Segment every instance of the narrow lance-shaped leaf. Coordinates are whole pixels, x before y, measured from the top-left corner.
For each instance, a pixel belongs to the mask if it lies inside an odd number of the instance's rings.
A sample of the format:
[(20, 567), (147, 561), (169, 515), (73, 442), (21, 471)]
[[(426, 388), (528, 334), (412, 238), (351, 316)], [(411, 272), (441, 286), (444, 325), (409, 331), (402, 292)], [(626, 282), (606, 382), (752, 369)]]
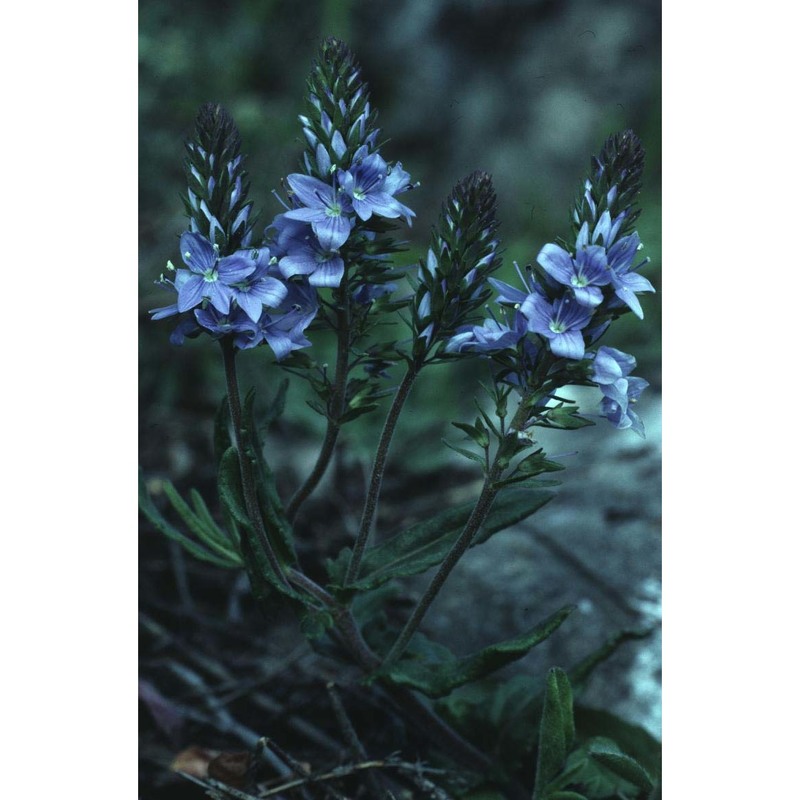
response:
[(570, 681), (576, 692), (582, 689), (595, 669), (612, 655), (624, 642), (647, 638), (653, 631), (649, 630), (629, 630), (618, 632), (611, 637), (599, 648), (584, 659), (577, 665), (569, 671)]
[(139, 480), (139, 507), (143, 514), (159, 532), (181, 545), (189, 553), (199, 559), (226, 568), (238, 566), (238, 564), (230, 559), (216, 555), (181, 532), (167, 521), (152, 501), (143, 479), (140, 473)]
[(230, 447), (223, 456), (219, 467), (218, 485), (221, 501), (235, 522), (242, 526), (241, 548), (244, 561), (254, 594), (259, 601), (271, 600), (271, 589), (276, 589), (282, 594), (295, 600), (304, 599), (298, 593), (282, 584), (274, 573), (262, 543), (253, 528), (246, 510), (241, 483), (241, 477), (238, 454), (235, 447)]
[(193, 510), (182, 498), (171, 482), (167, 481), (164, 484), (164, 491), (176, 512), (180, 515), (192, 533), (212, 550), (222, 557), (229, 560), (234, 564), (242, 566), (241, 556), (232, 546), (230, 541), (215, 523), (199, 494), (193, 489), (193, 498), (196, 507), (201, 509), (201, 515)]
[(574, 609), (574, 605), (563, 608), (524, 634), (490, 646), (471, 655), (459, 658), (454, 656), (444, 647), (427, 642), (421, 635), (417, 635), (417, 645), (423, 644), (427, 655), (436, 658), (421, 658), (414, 651), (414, 643), (405, 657), (391, 667), (387, 675), (382, 676), (395, 684), (415, 689), (433, 698), (443, 697), (459, 686), (476, 681), (487, 676), (527, 654), (532, 648), (544, 641), (558, 628)]
[(591, 748), (589, 752), (591, 758), (618, 776), (644, 791), (650, 791), (654, 786), (653, 781), (641, 765), (632, 758), (624, 754)]
[[(374, 589), (392, 579), (421, 573), (442, 561), (463, 529), (474, 507), (474, 502), (468, 502), (446, 510), (423, 522), (416, 524), (367, 551), (362, 566), (360, 579), (351, 585), (351, 589), (362, 591)], [(551, 491), (511, 488), (499, 492), (487, 518), (474, 540), (474, 545), (484, 543), (494, 534), (524, 520), (545, 505), (554, 495)], [(349, 549), (345, 549), (335, 561), (328, 563), (329, 575), (334, 586), (341, 586), (349, 559)]]
[(574, 739), (575, 732), (574, 725), (572, 693), (566, 673), (558, 668), (552, 668), (548, 674), (540, 729), (536, 773), (533, 800), (546, 800), (546, 786), (562, 771)]

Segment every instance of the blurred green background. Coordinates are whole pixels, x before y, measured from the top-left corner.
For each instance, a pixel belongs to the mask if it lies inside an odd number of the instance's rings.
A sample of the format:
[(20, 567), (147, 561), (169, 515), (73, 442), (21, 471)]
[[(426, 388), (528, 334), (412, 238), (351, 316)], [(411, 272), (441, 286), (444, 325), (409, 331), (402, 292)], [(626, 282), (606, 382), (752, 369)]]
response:
[[(362, 0), (243, 0), (239, 2), (164, 0), (140, 0), (140, 407), (147, 440), (157, 439), (174, 412), (209, 425), (208, 413), (224, 393), (218, 351), (205, 338), (176, 349), (168, 343), (171, 321), (150, 323), (146, 310), (170, 302), (165, 292), (152, 284), (169, 258), (177, 261), (177, 238), (186, 226), (181, 206), (183, 142), (192, 133), (196, 109), (205, 101), (222, 102), (240, 126), (260, 222), (266, 225), (281, 208), (271, 193), (286, 174), (297, 170), (303, 147), (297, 114), (304, 111), (305, 80), (321, 39), (330, 34), (346, 40), (360, 60), (387, 143), (381, 151), (387, 160), (399, 160), (422, 187), (402, 199), (418, 213), (413, 229), (406, 231), (410, 251), (396, 262), (411, 265), (424, 251), (442, 199), (458, 179), (479, 168), (493, 174), (498, 197), (505, 261), (500, 277), (516, 283), (511, 262), (532, 263), (543, 244), (569, 232), (569, 209), (587, 171), (591, 154), (598, 151), (607, 135), (630, 126), (644, 139), (647, 157), (639, 232), (652, 263), (644, 272), (660, 290), (660, 3), (637, 0), (506, 0), (401, 0), (393, 3)], [(471, 403), (476, 361), (454, 370), (431, 369), (415, 390), (413, 407), (420, 426), (430, 417), (453, 419)], [(640, 373), (657, 389), (660, 384), (660, 294), (643, 296), (644, 324), (628, 314), (604, 341), (636, 354)], [(266, 347), (242, 357), (243, 381), (266, 388), (282, 377)], [(324, 423), (299, 402), (291, 405), (300, 436), (321, 430)], [(375, 413), (361, 426), (368, 432), (381, 421)]]

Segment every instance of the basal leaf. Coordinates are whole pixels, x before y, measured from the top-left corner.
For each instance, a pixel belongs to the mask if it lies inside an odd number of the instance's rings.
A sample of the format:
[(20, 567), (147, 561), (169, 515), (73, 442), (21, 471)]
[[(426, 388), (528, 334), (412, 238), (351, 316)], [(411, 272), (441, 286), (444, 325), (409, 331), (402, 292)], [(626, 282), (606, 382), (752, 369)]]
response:
[(153, 502), (146, 487), (143, 477), (140, 472), (139, 481), (139, 507), (145, 517), (159, 532), (181, 545), (189, 553), (199, 559), (221, 567), (231, 568), (239, 565), (228, 558), (216, 555), (187, 536), (176, 528), (165, 519)]
[(430, 642), (420, 635), (416, 636), (416, 652), (413, 643), (407, 656), (389, 668), (388, 675), (383, 676), (393, 683), (415, 689), (433, 698), (443, 697), (459, 686), (479, 680), (527, 654), (534, 647), (544, 641), (558, 628), (574, 609), (574, 605), (563, 608), (524, 634), (490, 646), (466, 657), (454, 657), (445, 647)]
[(629, 797), (637, 797), (636, 785), (625, 779), (593, 756), (595, 751), (610, 755), (622, 756), (621, 752), (614, 742), (604, 737), (598, 737), (587, 741), (573, 751), (568, 757), (566, 770), (569, 774), (570, 785), (577, 786), (589, 800), (606, 800), (606, 798)]
[(548, 674), (540, 728), (535, 782), (533, 800), (547, 800), (547, 786), (562, 772), (572, 745), (574, 734), (572, 691), (566, 674), (560, 668), (552, 668)]
[(643, 791), (649, 791), (653, 789), (654, 783), (642, 766), (634, 759), (624, 754), (591, 747), (588, 752), (592, 759), (607, 769)]
[(659, 775), (661, 767), (661, 744), (647, 730), (624, 720), (612, 713), (604, 710), (590, 708), (577, 704), (575, 708), (575, 718), (578, 735), (583, 739), (601, 736), (613, 740), (623, 752), (634, 758), (652, 775)]
[(214, 552), (226, 559), (239, 566), (243, 565), (240, 555), (232, 546), (225, 534), (221, 532), (211, 516), (197, 491), (192, 489), (195, 508), (201, 508), (200, 515), (185, 502), (171, 482), (165, 480), (164, 491), (173, 507), (183, 520), (191, 532)]

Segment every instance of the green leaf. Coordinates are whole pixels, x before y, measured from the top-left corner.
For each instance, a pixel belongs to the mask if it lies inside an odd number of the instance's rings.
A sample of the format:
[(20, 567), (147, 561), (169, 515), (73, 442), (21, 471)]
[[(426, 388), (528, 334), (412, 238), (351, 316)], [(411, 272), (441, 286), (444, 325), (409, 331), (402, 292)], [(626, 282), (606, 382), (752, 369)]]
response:
[(165, 481), (163, 487), (164, 491), (172, 506), (184, 521), (191, 532), (220, 556), (239, 566), (243, 565), (240, 555), (231, 545), (230, 540), (221, 532), (211, 516), (200, 495), (196, 490), (191, 490), (194, 506), (201, 509), (200, 515), (190, 508), (177, 491), (170, 481)]
[(433, 698), (443, 697), (459, 686), (479, 680), (527, 654), (534, 647), (544, 641), (558, 628), (574, 609), (573, 605), (561, 609), (526, 633), (483, 649), (471, 655), (459, 658), (454, 656), (443, 646), (430, 642), (420, 634), (416, 636), (406, 656), (393, 666), (382, 677), (387, 678), (394, 684), (416, 689)]
[[(441, 512), (430, 519), (415, 525), (368, 550), (362, 563), (361, 578), (347, 588), (359, 591), (371, 590), (395, 578), (405, 577), (421, 573), (442, 561), (460, 534), (474, 507), (474, 502), (467, 502)], [(494, 534), (529, 517), (551, 500), (555, 493), (546, 490), (507, 488), (498, 493), (491, 510), (472, 545), (484, 543)], [(334, 587), (342, 587), (349, 559), (349, 550), (345, 550), (333, 561), (328, 562), (329, 576)]]
[[(486, 428), (481, 421), (482, 427), (460, 422), (451, 422), (452, 425), (467, 434), (479, 447), (484, 448), (489, 445), (489, 438), (486, 432)], [(477, 422), (480, 422), (480, 418), (478, 418)]]
[(442, 439), (442, 441), (448, 448), (473, 461), (480, 464), (485, 469), (486, 465), (484, 456), (475, 453), (464, 448), (459, 447), (450, 443), (446, 439)]
[(230, 446), (225, 452), (220, 460), (218, 478), (218, 489), (221, 503), (236, 522), (247, 529), (251, 530), (251, 524), (245, 508), (245, 504), (241, 484), (241, 475), (238, 454), (235, 446)]
[(241, 548), (244, 564), (249, 576), (253, 592), (257, 600), (264, 602), (272, 600), (272, 589), (276, 589), (282, 594), (295, 600), (308, 601), (304, 597), (282, 583), (274, 573), (271, 564), (257, 533), (255, 532), (245, 509), (238, 454), (235, 447), (230, 447), (221, 459), (218, 480), (218, 487), (221, 501), (235, 522), (242, 526)]
[(652, 629), (645, 630), (624, 630), (612, 636), (599, 648), (584, 659), (576, 666), (569, 671), (570, 681), (576, 693), (583, 689), (589, 678), (595, 669), (612, 655), (624, 642), (646, 638), (652, 633)]
[(333, 617), (329, 612), (316, 609), (308, 609), (301, 615), (300, 625), (301, 631), (308, 639), (313, 640), (317, 639), (324, 635), (326, 631), (332, 627), (334, 623)]
[(535, 743), (541, 716), (541, 693), (543, 681), (535, 680), (529, 675), (517, 675), (509, 679), (502, 680), (492, 677), (461, 687), (445, 698), (436, 702), (435, 708), (453, 727), (489, 756), (502, 770), (505, 775), (518, 774), (522, 769), (529, 773), (535, 756)]
[(611, 739), (620, 747), (622, 751), (635, 759), (652, 775), (660, 774), (661, 767), (661, 744), (647, 730), (624, 720), (612, 713), (604, 710), (589, 708), (576, 703), (575, 710), (575, 720), (578, 733), (582, 739), (602, 736)]
[(654, 787), (654, 783), (642, 766), (636, 761), (627, 755), (590, 747), (589, 754), (591, 758), (618, 776), (644, 791), (651, 791)]
[[(637, 786), (595, 757), (597, 753), (610, 757), (625, 757), (613, 741), (604, 737), (596, 737), (585, 742), (569, 755), (565, 772), (569, 772), (569, 784), (577, 785), (589, 800), (604, 800), (610, 798), (638, 796)], [(648, 782), (648, 788), (652, 787), (652, 782)], [(644, 778), (649, 780), (645, 773)]]
[(568, 790), (549, 792), (546, 796), (546, 800), (587, 800), (584, 794)]
[(536, 773), (533, 800), (547, 800), (546, 787), (563, 771), (574, 737), (574, 726), (572, 692), (567, 675), (561, 669), (554, 667), (548, 672), (540, 729)]
[(211, 532), (217, 539), (219, 545), (233, 551), (237, 556), (239, 552), (239, 542), (237, 530), (230, 530), (226, 527), (217, 525), (200, 493), (195, 489), (190, 489), (190, 496), (195, 512), (199, 518), (205, 522)]
[(153, 502), (147, 489), (141, 471), (139, 477), (139, 506), (146, 519), (161, 533), (179, 544), (189, 553), (199, 559), (213, 564), (217, 566), (229, 568), (241, 565), (228, 558), (216, 555), (181, 532), (166, 520)]

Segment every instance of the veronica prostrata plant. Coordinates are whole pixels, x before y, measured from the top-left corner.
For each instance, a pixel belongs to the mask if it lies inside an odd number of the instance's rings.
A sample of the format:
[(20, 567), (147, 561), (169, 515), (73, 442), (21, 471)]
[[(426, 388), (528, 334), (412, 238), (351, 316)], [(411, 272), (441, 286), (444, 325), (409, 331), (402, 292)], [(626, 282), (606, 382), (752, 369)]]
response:
[[(574, 608), (556, 609), (531, 629), (462, 658), (423, 636), (419, 628), (452, 570), (468, 550), (534, 513), (552, 498), (552, 482), (539, 477), (563, 469), (538, 446), (536, 428), (574, 429), (594, 423), (559, 392), (570, 385), (595, 386), (600, 414), (617, 427), (645, 435), (634, 406), (648, 383), (634, 376), (635, 357), (598, 342), (614, 320), (627, 313), (643, 316), (638, 295), (654, 288), (639, 271), (645, 264), (635, 227), (644, 156), (639, 139), (630, 131), (608, 137), (574, 206), (569, 237), (545, 245), (514, 287), (493, 277), (501, 264), (496, 195), (489, 174), (478, 171), (459, 181), (444, 201), (425, 255), (412, 271), (394, 268), (393, 259), (403, 248), (392, 236), (416, 217), (405, 196), (415, 185), (399, 161), (386, 160), (362, 69), (342, 41), (326, 39), (308, 80), (305, 112), (299, 118), (306, 144), (298, 172), (287, 175), (277, 196), (283, 208), (264, 229), (256, 228), (239, 133), (230, 115), (218, 104), (203, 105), (198, 114), (194, 138), (186, 144), (186, 229), (180, 236), (176, 268), (170, 260), (160, 280), (174, 301), (151, 312), (154, 320), (177, 317), (172, 343), (206, 335), (220, 344), (228, 391), (214, 424), (221, 523), (196, 491), (189, 505), (167, 481), (164, 493), (190, 533), (170, 523), (144, 488), (139, 498), (150, 523), (199, 558), (225, 568), (246, 569), (255, 596), (267, 612), (283, 602), (294, 609), (309, 640), (333, 657), (360, 668), (365, 684), (382, 688), (413, 728), (427, 739), (430, 757), (458, 767), (458, 780), (446, 786), (455, 796), (561, 798), (650, 797), (659, 769), (651, 738), (607, 714), (607, 731), (584, 736), (575, 726), (572, 692), (623, 641), (643, 634), (626, 631), (570, 672), (554, 669), (540, 681), (498, 683), (490, 676), (554, 634)], [(491, 380), (474, 421), (454, 421), (469, 446), (444, 443), (481, 467), (485, 481), (477, 498), (373, 541), (376, 513), (395, 427), (416, 381), (425, 368), (447, 369), (457, 359), (491, 366)], [(354, 542), (327, 563), (327, 581), (313, 580), (297, 558), (298, 513), (329, 467), (342, 426), (376, 409), (384, 395), (392, 398), (379, 439)], [(257, 414), (253, 393), (241, 400), (237, 375), (237, 354), (263, 346), (273, 353), (278, 367), (309, 384), (327, 427), (315, 466), (290, 498), (280, 497), (260, 429), (283, 412), (288, 382), (284, 381), (264, 413)], [(399, 629), (379, 620), (401, 579), (434, 570), (428, 585)], [(316, 362), (308, 331), (332, 330), (338, 347), (334, 370)], [(479, 730), (513, 731), (501, 751), (480, 745)], [(403, 335), (388, 342), (375, 337), (394, 318)], [(623, 753), (613, 737), (619, 735), (635, 752)], [(389, 369), (403, 374), (393, 389)]]

